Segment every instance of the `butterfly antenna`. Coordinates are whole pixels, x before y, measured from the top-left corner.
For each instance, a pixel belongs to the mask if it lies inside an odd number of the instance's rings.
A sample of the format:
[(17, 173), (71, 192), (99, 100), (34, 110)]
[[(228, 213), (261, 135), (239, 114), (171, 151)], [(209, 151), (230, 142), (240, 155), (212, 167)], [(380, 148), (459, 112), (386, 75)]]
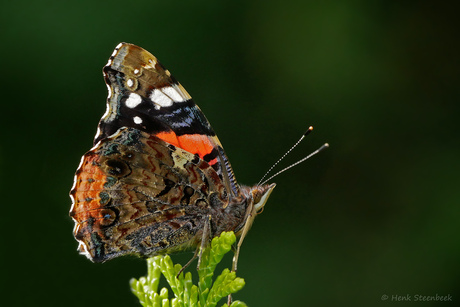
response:
[(305, 161), (323, 150), (329, 147), (329, 145), (330, 144), (326, 143), (319, 148), (307, 156), (291, 165), (285, 168), (271, 176), (260, 184), (264, 184), (275, 177), (291, 168)]
[[(259, 185), (263, 180), (274, 168), (275, 167), (296, 147), (297, 147), (302, 140), (313, 130), (313, 127), (311, 125), (308, 129), (294, 145), (277, 161), (273, 164), (260, 180), (258, 184)], [(267, 181), (266, 179), (265, 183)]]

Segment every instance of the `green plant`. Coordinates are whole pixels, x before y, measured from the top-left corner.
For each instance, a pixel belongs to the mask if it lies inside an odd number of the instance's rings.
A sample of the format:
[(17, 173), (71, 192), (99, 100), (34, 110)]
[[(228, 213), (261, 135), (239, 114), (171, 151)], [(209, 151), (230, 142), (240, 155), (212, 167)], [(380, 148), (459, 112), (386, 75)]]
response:
[[(220, 275), (213, 280), (214, 272), (218, 263), (222, 260), (223, 256), (231, 250), (231, 246), (237, 240), (233, 232), (224, 232), (218, 237), (213, 238), (211, 244), (202, 251), (201, 262), (198, 272), (199, 281), (197, 286), (192, 283), (192, 275), (189, 271), (185, 275), (182, 271), (177, 278), (177, 275), (183, 267), (179, 264), (174, 265), (169, 255), (152, 257), (147, 260), (148, 266), (148, 275), (137, 280), (133, 278), (130, 282), (132, 292), (137, 296), (142, 306), (148, 307), (214, 307), (223, 298), (240, 290), (245, 284), (244, 279), (236, 277), (236, 274), (228, 269), (224, 269)], [(158, 292), (159, 281), (162, 273), (174, 295), (174, 298), (169, 299), (169, 290), (165, 287)], [(247, 305), (240, 301), (233, 301), (230, 307), (243, 307)], [(221, 306), (229, 306), (225, 304)]]

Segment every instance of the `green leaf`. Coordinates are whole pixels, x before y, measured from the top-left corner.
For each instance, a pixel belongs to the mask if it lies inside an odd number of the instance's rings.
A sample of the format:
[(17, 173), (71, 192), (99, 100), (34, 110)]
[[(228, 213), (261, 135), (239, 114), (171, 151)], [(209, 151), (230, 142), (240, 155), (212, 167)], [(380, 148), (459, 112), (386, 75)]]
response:
[(236, 242), (236, 238), (233, 232), (223, 232), (220, 236), (212, 239), (210, 246), (204, 250), (202, 254), (202, 258), (200, 267), (198, 271), (199, 279), (199, 283), (198, 285), (201, 293), (200, 298), (200, 303), (204, 306), (207, 299), (207, 294), (209, 293), (204, 290), (210, 288), (212, 284), (212, 278), (214, 274), (214, 271), (218, 263), (222, 260), (223, 256), (231, 250), (231, 245)]
[[(239, 301), (236, 301), (232, 302), (232, 303), (230, 307), (247, 307), (247, 305), (243, 302)], [(225, 305), (227, 305), (226, 303)]]
[[(179, 264), (174, 264), (168, 255), (162, 256), (155, 256), (147, 260), (148, 269), (146, 277), (142, 277), (137, 280), (133, 278), (130, 281), (131, 292), (138, 298), (141, 305), (147, 307), (214, 307), (222, 299), (242, 289), (245, 283), (243, 279), (236, 277), (236, 274), (225, 268), (213, 283), (213, 278), (217, 264), (221, 261), (225, 254), (229, 252), (236, 239), (234, 232), (223, 232), (220, 236), (212, 239), (211, 244), (202, 250), (201, 263), (198, 272), (198, 285), (193, 284), (192, 276), (192, 272), (181, 273), (177, 279), (177, 275), (183, 267)], [(158, 294), (158, 288), (161, 275), (165, 278), (174, 297), (170, 298), (168, 288), (162, 288)], [(246, 307), (245, 303), (238, 301), (233, 301), (230, 307)]]

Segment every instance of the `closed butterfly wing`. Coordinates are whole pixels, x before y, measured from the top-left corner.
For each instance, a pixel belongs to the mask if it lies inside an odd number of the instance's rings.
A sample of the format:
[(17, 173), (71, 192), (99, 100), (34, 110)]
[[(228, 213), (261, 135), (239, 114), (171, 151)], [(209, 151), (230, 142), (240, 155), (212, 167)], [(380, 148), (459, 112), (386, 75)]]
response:
[(70, 214), (76, 223), (74, 233), (76, 239), (80, 242), (79, 251), (95, 262), (101, 262), (125, 254), (148, 256), (160, 253), (168, 253), (196, 246), (201, 238), (205, 220), (213, 208), (221, 207), (228, 202), (228, 196), (222, 183), (216, 172), (208, 163), (186, 151), (166, 143), (153, 135), (149, 135), (133, 128), (122, 128), (112, 136), (102, 141), (94, 148), (83, 156), (71, 194), (74, 203)]
[(79, 251), (95, 262), (102, 262), (126, 254), (146, 256), (177, 251), (206, 245), (210, 239), (224, 231), (232, 231), (241, 235), (234, 261), (235, 268), (241, 243), (255, 216), (263, 207), (275, 185), (258, 185), (251, 187), (238, 185), (221, 144), (204, 115), (185, 90), (158, 61), (153, 55), (138, 46), (122, 43), (115, 49), (103, 71), (109, 92), (107, 100), (107, 110), (100, 121), (93, 148), (84, 155), (75, 176), (74, 185), (71, 191), (72, 204), (70, 215), (75, 221), (74, 235), (79, 243)]

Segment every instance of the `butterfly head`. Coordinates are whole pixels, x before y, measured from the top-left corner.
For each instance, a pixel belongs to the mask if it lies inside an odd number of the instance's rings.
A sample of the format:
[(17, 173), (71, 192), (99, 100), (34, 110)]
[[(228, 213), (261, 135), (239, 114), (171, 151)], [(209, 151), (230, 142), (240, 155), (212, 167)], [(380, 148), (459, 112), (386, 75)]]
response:
[(252, 197), (254, 205), (254, 209), (253, 209), (255, 213), (259, 214), (263, 211), (265, 203), (266, 203), (271, 193), (274, 189), (276, 185), (275, 183), (271, 183), (273, 184), (258, 185), (254, 186), (251, 190)]

